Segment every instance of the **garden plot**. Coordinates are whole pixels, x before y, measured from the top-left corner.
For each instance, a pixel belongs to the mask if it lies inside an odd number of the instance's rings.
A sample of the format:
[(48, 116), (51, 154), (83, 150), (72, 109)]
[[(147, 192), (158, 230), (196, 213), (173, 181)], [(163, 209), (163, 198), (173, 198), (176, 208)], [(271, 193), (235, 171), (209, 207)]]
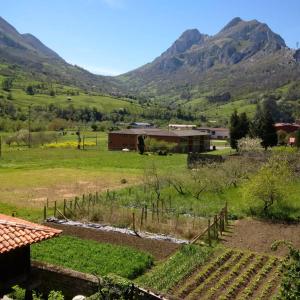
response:
[(279, 273), (280, 261), (278, 258), (267, 255), (263, 255), (252, 252), (248, 252), (229, 249), (222, 254), (213, 259), (207, 264), (200, 267), (189, 277), (181, 282), (168, 293), (179, 299), (218, 299), (222, 300), (245, 299), (272, 299), (275, 295), (278, 289), (280, 282), (280, 271)]

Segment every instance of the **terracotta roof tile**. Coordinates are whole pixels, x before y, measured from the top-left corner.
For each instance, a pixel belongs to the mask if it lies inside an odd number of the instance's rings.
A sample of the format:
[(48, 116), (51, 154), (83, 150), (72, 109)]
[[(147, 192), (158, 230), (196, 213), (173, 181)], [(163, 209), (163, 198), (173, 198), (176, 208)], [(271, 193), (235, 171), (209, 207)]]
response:
[(62, 231), (56, 229), (33, 223), (20, 219), (1, 214), (0, 215), (0, 254), (27, 245), (42, 241), (59, 235)]

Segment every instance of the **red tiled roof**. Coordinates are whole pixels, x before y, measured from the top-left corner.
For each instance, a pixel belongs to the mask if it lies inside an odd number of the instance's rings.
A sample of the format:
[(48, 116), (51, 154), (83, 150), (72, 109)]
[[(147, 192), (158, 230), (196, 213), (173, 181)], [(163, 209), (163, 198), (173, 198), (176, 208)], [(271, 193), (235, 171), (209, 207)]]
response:
[(8, 252), (17, 248), (32, 244), (44, 240), (57, 236), (62, 232), (59, 230), (26, 221), (18, 218), (12, 217), (6, 215), (0, 214), (0, 254), (3, 253)]

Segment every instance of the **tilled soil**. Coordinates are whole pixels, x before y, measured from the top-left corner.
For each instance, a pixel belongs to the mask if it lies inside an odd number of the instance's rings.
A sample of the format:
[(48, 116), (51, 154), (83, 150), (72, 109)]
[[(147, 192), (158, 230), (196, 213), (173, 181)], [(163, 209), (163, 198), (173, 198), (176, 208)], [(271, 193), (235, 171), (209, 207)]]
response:
[(72, 226), (51, 223), (47, 223), (47, 227), (48, 226), (63, 230), (63, 234), (68, 235), (75, 236), (83, 239), (94, 240), (99, 242), (131, 247), (141, 251), (145, 251), (153, 255), (156, 260), (161, 260), (166, 258), (178, 249), (179, 249), (180, 245), (166, 241), (158, 241), (149, 239), (145, 239), (116, 232), (107, 232), (88, 228), (84, 228)]
[(294, 246), (300, 249), (300, 224), (291, 224), (273, 223), (269, 222), (250, 219), (243, 219), (235, 222), (226, 234), (222, 236), (223, 244), (228, 247), (233, 248), (244, 250), (248, 250), (261, 253), (267, 253), (273, 255), (277, 255), (282, 256), (287, 253), (287, 248), (281, 247), (275, 252), (271, 250), (271, 246), (274, 241), (280, 240), (284, 240), (292, 242)]

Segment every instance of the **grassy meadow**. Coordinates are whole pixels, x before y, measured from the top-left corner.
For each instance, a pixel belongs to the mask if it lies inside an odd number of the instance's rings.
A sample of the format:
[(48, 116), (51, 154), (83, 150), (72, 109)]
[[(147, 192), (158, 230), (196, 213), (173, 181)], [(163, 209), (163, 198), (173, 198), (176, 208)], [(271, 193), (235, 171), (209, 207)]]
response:
[[(25, 147), (9, 147), (3, 143), (3, 151), (0, 160), (0, 207), (2, 211), (9, 214), (13, 211), (17, 211), (21, 215), (36, 219), (38, 210), (42, 218), (41, 209), (47, 200), (52, 201), (61, 201), (85, 193), (118, 189), (131, 185), (135, 185), (141, 182), (145, 167), (155, 161), (162, 170), (183, 170), (186, 165), (186, 155), (177, 154), (165, 157), (154, 155), (140, 155), (134, 152), (107, 151), (107, 134), (98, 132), (98, 146), (87, 150), (78, 150), (74, 148), (50, 148), (36, 147), (29, 149)], [(60, 137), (58, 141), (76, 141), (76, 135), (71, 134)], [(126, 181), (126, 183), (121, 183), (122, 179)], [(95, 136), (94, 132), (88, 134)]]

